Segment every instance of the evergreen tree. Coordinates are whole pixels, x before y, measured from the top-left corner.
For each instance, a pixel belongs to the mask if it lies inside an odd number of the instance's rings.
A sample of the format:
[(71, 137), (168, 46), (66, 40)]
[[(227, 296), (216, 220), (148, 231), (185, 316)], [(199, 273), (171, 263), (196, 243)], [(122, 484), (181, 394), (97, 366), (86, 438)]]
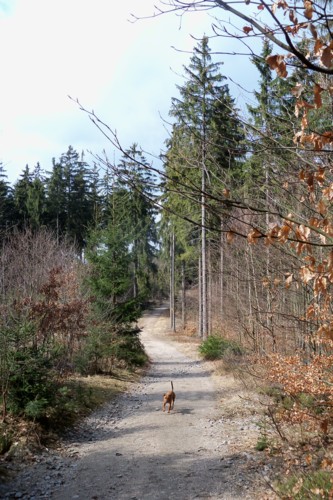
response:
[(100, 315), (105, 319), (118, 323), (129, 322), (138, 318), (139, 312), (136, 305), (133, 301), (131, 292), (132, 286), (132, 278), (130, 270), (131, 260), (128, 235), (124, 230), (122, 223), (114, 213), (114, 217), (109, 218), (107, 226), (102, 229), (96, 229), (90, 233), (88, 243), (86, 256), (90, 265), (91, 271), (89, 277), (89, 281), (92, 292), (95, 298), (94, 303)]
[(124, 205), (125, 209), (124, 213), (125, 217), (124, 222), (125, 227), (129, 228), (133, 273), (133, 297), (144, 302), (151, 294), (151, 281), (156, 270), (154, 262), (156, 251), (157, 238), (156, 231), (156, 224), (155, 220), (156, 212), (154, 205), (156, 185), (156, 179), (151, 170), (143, 154), (138, 148), (138, 144), (133, 144), (121, 159), (117, 170), (118, 174), (117, 185), (124, 188), (122, 192)]
[(21, 229), (29, 225), (29, 214), (28, 207), (29, 193), (33, 180), (32, 175), (27, 164), (18, 181), (14, 185), (14, 196), (15, 218), (15, 225)]
[(59, 238), (66, 237), (75, 244), (80, 254), (86, 243), (88, 229), (93, 219), (94, 208), (90, 193), (91, 179), (88, 164), (84, 161), (84, 157), (79, 155), (71, 145), (66, 152), (62, 154), (58, 162), (53, 161), (53, 169), (47, 183), (47, 207), (48, 223), (54, 230)]
[(45, 210), (45, 183), (41, 171), (40, 165), (38, 162), (36, 166), (32, 173), (31, 182), (28, 188), (28, 194), (26, 202), (28, 216), (29, 218), (29, 225), (32, 230), (40, 229), (44, 222)]
[(88, 210), (91, 227), (96, 228), (102, 222), (103, 203), (102, 190), (102, 186), (99, 173), (99, 168), (95, 162), (93, 168), (88, 177)]
[(49, 176), (46, 183), (47, 199), (47, 226), (54, 231), (58, 242), (65, 233), (67, 216), (66, 207), (66, 195), (64, 174), (62, 165), (53, 158), (53, 167), (51, 172), (49, 172)]
[(146, 301), (151, 297), (155, 270), (156, 237), (154, 199), (155, 179), (146, 160), (135, 143), (129, 150), (125, 152), (118, 165), (109, 166), (103, 185), (106, 204), (103, 214), (103, 223), (90, 234), (87, 257), (92, 268), (91, 283), (97, 299), (97, 305), (102, 314), (117, 322), (123, 322), (132, 321), (138, 317)]
[(294, 83), (291, 78), (283, 79), (273, 79), (271, 70), (265, 60), (271, 54), (272, 48), (268, 40), (264, 40), (261, 55), (253, 57), (252, 61), (259, 72), (259, 90), (254, 92), (257, 104), (248, 107), (253, 127), (249, 131), (247, 148), (249, 154), (246, 168), (243, 169), (243, 186), (254, 189), (256, 193), (258, 184), (266, 184), (268, 175), (285, 168), (290, 169), (290, 164), (293, 160), (293, 152), (294, 146), (290, 132), (290, 128), (294, 126), (297, 121), (294, 112), (295, 99), (292, 93)]
[(7, 180), (7, 175), (2, 163), (0, 163), (0, 235), (1, 239), (5, 237), (6, 232), (12, 228), (14, 223), (14, 208), (13, 193), (11, 188)]
[[(199, 333), (203, 336), (207, 335), (209, 328), (207, 314), (207, 242), (212, 236), (207, 233), (207, 226), (220, 230), (221, 210), (216, 198), (222, 200), (221, 193), (224, 187), (236, 173), (242, 152), (240, 146), (243, 137), (233, 100), (230, 95), (228, 87), (224, 82), (225, 78), (220, 72), (221, 63), (212, 62), (207, 37), (204, 37), (195, 48), (189, 66), (184, 68), (187, 82), (179, 88), (180, 98), (172, 100), (170, 115), (175, 118), (172, 134), (167, 146), (167, 152), (165, 157), (166, 181), (164, 187), (164, 202), (167, 209), (183, 216), (187, 223), (174, 221), (173, 225), (177, 240), (177, 232), (182, 233), (186, 226), (189, 230), (188, 240), (201, 241), (201, 253), (198, 266), (199, 300)], [(193, 223), (198, 227), (194, 232), (188, 222)], [(182, 236), (183, 243), (187, 240)]]

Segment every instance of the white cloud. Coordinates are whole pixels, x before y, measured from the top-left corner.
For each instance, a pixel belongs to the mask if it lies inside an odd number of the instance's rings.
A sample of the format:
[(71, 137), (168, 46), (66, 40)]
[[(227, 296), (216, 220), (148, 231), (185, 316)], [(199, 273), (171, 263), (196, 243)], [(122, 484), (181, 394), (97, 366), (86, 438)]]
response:
[(171, 96), (176, 94), (175, 84), (182, 81), (172, 71), (181, 72), (182, 65), (188, 62), (190, 55), (175, 51), (171, 46), (190, 51), (196, 43), (189, 33), (199, 38), (209, 30), (210, 20), (205, 13), (190, 14), (183, 18), (181, 30), (179, 19), (174, 15), (167, 15), (132, 23), (128, 21), (131, 11), (141, 17), (153, 13), (154, 0), (128, 0), (124, 2), (108, 0), (24, 0), (0, 1), (0, 36), (2, 76), (0, 82), (0, 159), (4, 164), (11, 181), (16, 180), (27, 162), (31, 168), (39, 161), (46, 170), (50, 168), (52, 156), (58, 158), (70, 144), (79, 151), (89, 149), (98, 153), (109, 146), (105, 140), (68, 96), (79, 99), (82, 104), (89, 109), (94, 109), (99, 116), (117, 131), (126, 146), (136, 142), (158, 154), (166, 134), (159, 112), (167, 119)]

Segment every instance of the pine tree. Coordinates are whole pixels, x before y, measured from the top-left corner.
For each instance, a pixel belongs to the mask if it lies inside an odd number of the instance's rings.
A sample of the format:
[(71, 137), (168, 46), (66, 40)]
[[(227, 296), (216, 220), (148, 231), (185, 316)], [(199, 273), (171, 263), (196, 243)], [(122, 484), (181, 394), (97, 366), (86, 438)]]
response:
[[(207, 226), (215, 226), (219, 232), (221, 215), (214, 196), (221, 191), (230, 178), (237, 170), (241, 154), (240, 143), (243, 138), (233, 100), (220, 72), (221, 63), (212, 62), (207, 36), (195, 47), (189, 66), (184, 68), (187, 82), (179, 88), (180, 98), (172, 100), (170, 115), (175, 118), (171, 137), (167, 145), (165, 164), (167, 180), (164, 187), (165, 206), (174, 213), (181, 214), (188, 222), (192, 222), (197, 226), (197, 230), (190, 229), (189, 240), (195, 238), (201, 242), (201, 252), (198, 266), (199, 300), (199, 334), (204, 337), (209, 333), (209, 321), (207, 309), (207, 277), (208, 253), (207, 245), (208, 239)], [(181, 234), (186, 224), (176, 222), (175, 227), (177, 241), (177, 225)]]

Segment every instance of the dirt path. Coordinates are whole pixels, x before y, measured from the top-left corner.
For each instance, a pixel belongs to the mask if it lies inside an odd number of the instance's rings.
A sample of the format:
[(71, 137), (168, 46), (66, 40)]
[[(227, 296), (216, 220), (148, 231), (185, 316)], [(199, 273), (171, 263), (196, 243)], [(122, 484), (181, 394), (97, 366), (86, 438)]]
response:
[[(254, 499), (275, 498), (270, 493), (263, 477), (269, 473), (268, 466), (264, 464), (263, 455), (253, 449), (258, 435), (257, 418), (250, 403), (240, 401), (230, 378), (226, 377), (224, 385), (217, 386), (207, 367), (196, 356), (192, 346), (178, 344), (165, 335), (168, 328), (168, 320), (164, 310), (160, 308), (144, 316), (139, 325), (143, 327), (142, 340), (152, 363), (149, 373), (131, 392), (122, 396), (113, 404), (107, 405), (92, 415), (73, 431), (65, 447), (65, 455), (52, 454), (31, 469), (23, 471), (3, 497), (10, 498), (67, 500), (72, 499), (125, 500), (162, 500), (172, 498), (187, 500), (199, 498), (222, 499)], [(169, 414), (161, 411), (161, 396), (169, 387), (172, 379), (177, 397), (174, 411)]]

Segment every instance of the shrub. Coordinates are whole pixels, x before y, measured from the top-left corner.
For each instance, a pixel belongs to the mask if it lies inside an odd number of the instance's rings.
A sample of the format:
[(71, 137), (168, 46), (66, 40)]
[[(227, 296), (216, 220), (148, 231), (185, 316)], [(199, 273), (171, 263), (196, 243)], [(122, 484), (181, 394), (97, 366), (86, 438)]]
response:
[(139, 338), (139, 329), (126, 326), (118, 327), (100, 324), (100, 326), (91, 331), (87, 338), (85, 343), (75, 357), (75, 369), (82, 375), (91, 375), (99, 373), (111, 373), (115, 364), (121, 363), (127, 366), (143, 366), (148, 360), (142, 344)]
[(125, 334), (118, 337), (113, 346), (113, 352), (115, 356), (118, 360), (124, 361), (127, 365), (132, 366), (142, 366), (149, 360), (144, 350), (144, 348), (138, 336), (138, 332), (135, 330), (129, 331)]
[(258, 438), (256, 445), (256, 447), (255, 447), (257, 451), (263, 451), (269, 447), (269, 443), (268, 438), (266, 434), (261, 434)]
[(237, 343), (223, 338), (223, 337), (213, 335), (208, 337), (205, 341), (203, 341), (199, 348), (199, 352), (202, 354), (205, 359), (210, 360), (215, 360), (223, 358), (226, 354), (241, 355), (243, 352), (241, 348)]
[(48, 400), (44, 398), (39, 398), (41, 399), (36, 399), (27, 403), (24, 409), (24, 412), (26, 416), (32, 419), (37, 419), (37, 420), (45, 416), (46, 410), (49, 404)]
[(12, 354), (9, 365), (8, 388), (8, 408), (12, 414), (17, 414), (24, 415), (30, 418), (39, 418), (45, 414), (47, 406), (52, 400), (55, 394), (57, 387), (55, 372), (52, 371), (52, 362), (43, 350), (30, 347), (13, 353)]
[(331, 498), (330, 494), (332, 486), (330, 473), (327, 471), (316, 471), (300, 477), (293, 476), (284, 482), (279, 484), (277, 487), (278, 492), (281, 496), (281, 498), (291, 498), (295, 500), (312, 499), (320, 498), (325, 499)]

